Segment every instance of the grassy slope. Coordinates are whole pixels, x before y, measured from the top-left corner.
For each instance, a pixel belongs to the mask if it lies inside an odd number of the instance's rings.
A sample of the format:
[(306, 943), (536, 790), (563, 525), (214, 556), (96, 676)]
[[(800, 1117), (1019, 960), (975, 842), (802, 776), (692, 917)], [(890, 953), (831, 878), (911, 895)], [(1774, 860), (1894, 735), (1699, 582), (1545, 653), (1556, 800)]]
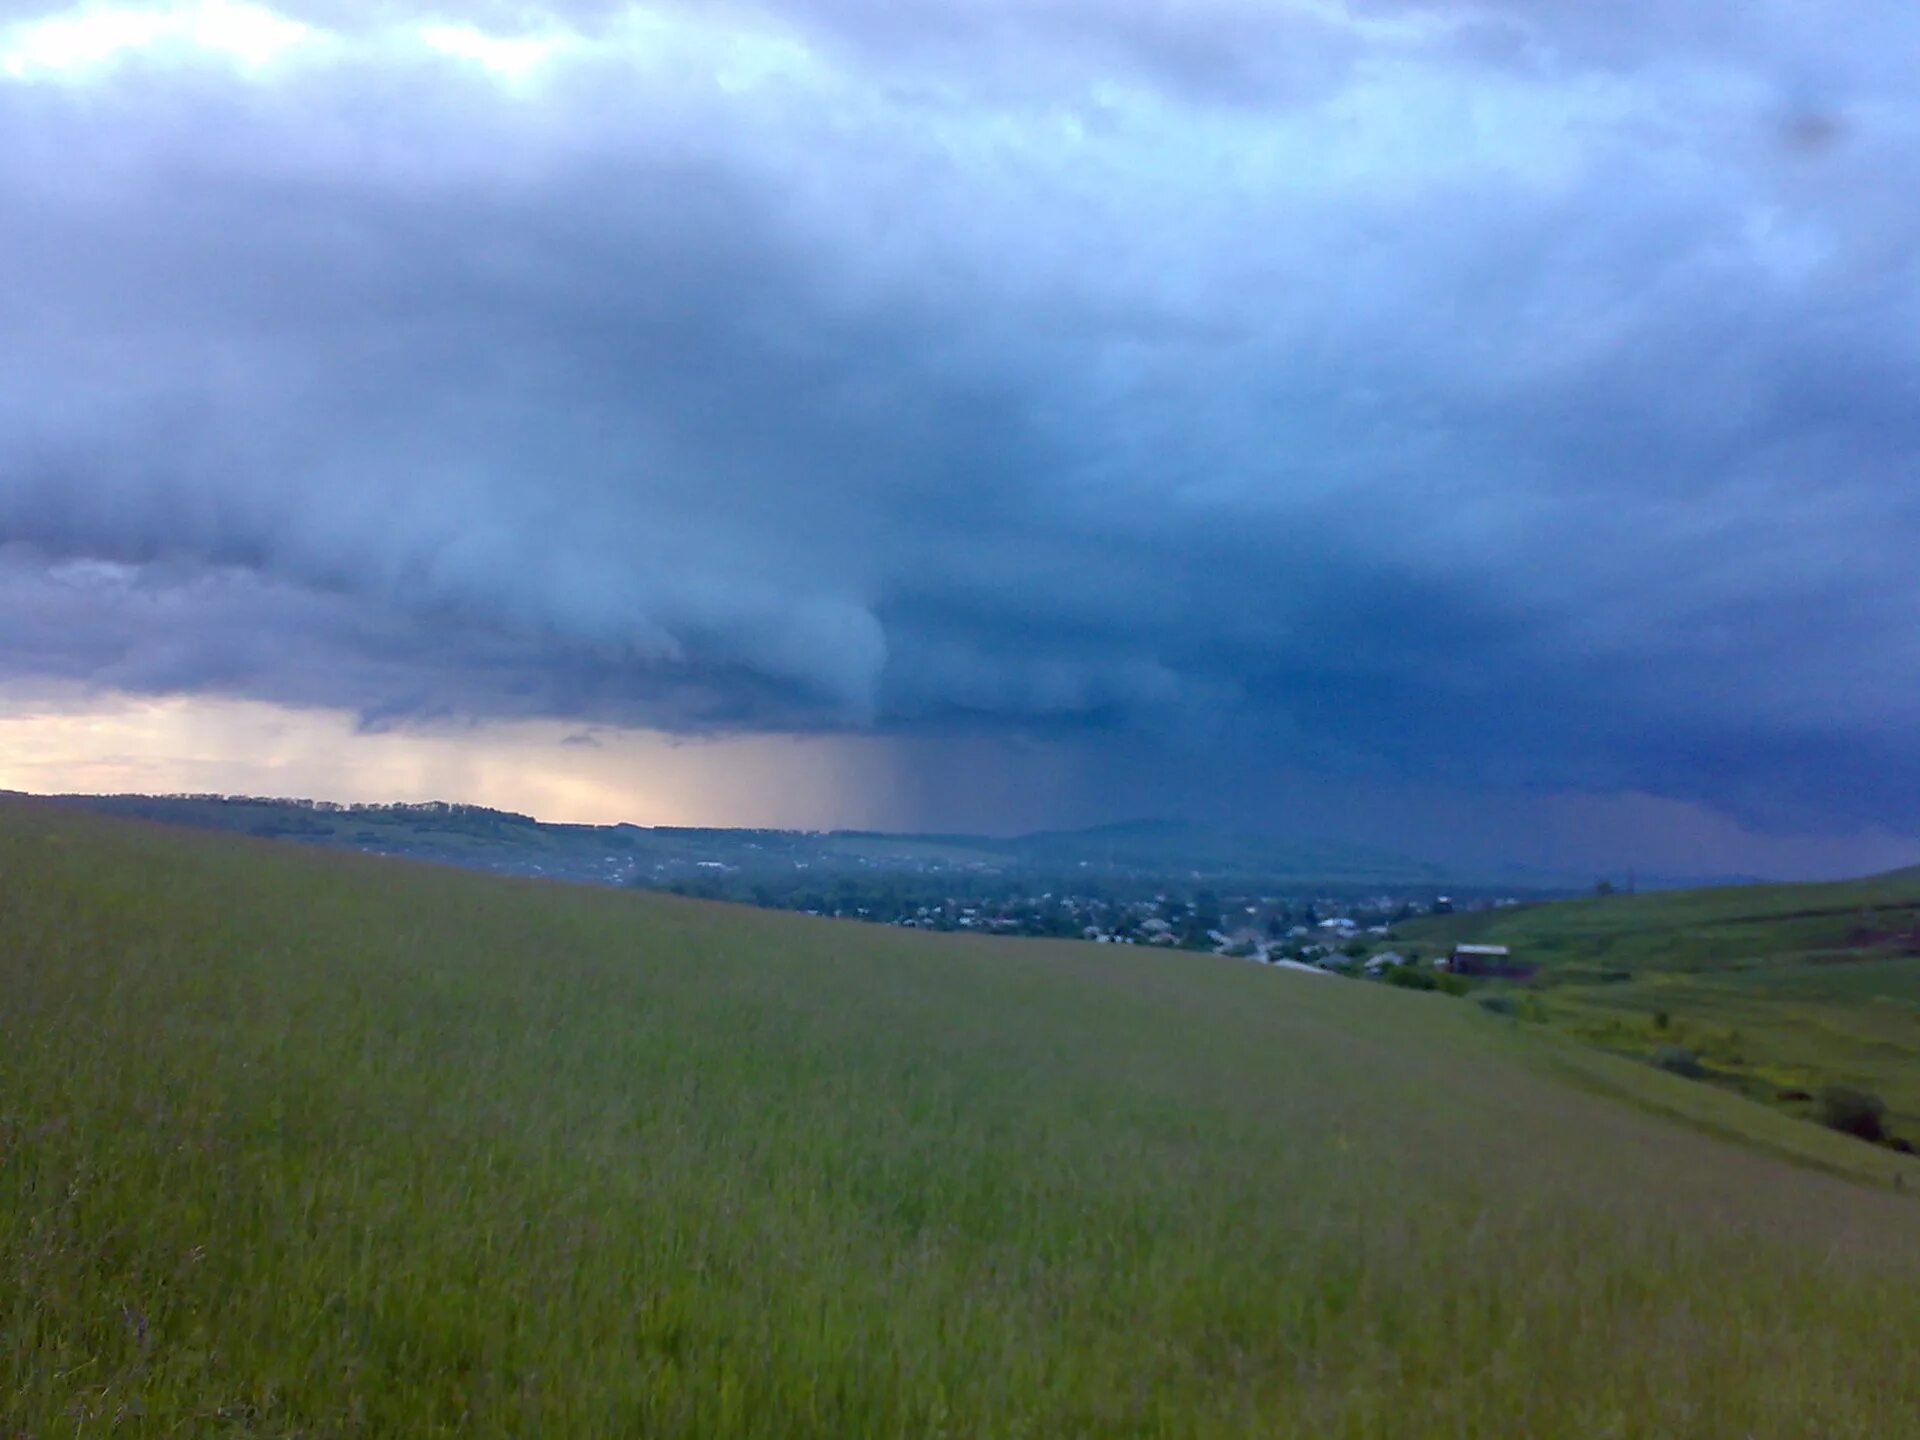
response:
[(1407, 936), (1430, 944), (1481, 940), (1524, 948), (1529, 957), (1562, 967), (1696, 970), (1736, 966), (1767, 958), (1795, 958), (1844, 948), (1857, 928), (1910, 927), (1920, 906), (1920, 870), (1904, 870), (1856, 881), (1723, 887), (1614, 896), (1430, 918), (1404, 926)]
[(193, 836), (16, 804), (0, 809), (0, 1403), (25, 1435), (712, 1435), (1889, 1436), (1920, 1408), (1920, 1206), (1888, 1188), (1893, 1157), (1440, 998), (1217, 961), (1081, 946), (950, 939)]
[[(1920, 871), (1907, 870), (1845, 883), (1737, 887), (1594, 899), (1428, 919), (1403, 926), (1403, 939), (1434, 951), (1465, 940), (1509, 944), (1519, 957), (1545, 965), (1546, 1013), (1556, 1028), (1623, 1053), (1643, 1054), (1662, 1043), (1686, 1046), (1755, 1099), (1839, 1082), (1875, 1091), (1888, 1101), (1896, 1130), (1920, 1143), (1920, 966), (1911, 937), (1920, 915)], [(1627, 982), (1595, 983), (1608, 970), (1632, 975)], [(1804, 1102), (1786, 1102), (1785, 1109), (1804, 1114)]]

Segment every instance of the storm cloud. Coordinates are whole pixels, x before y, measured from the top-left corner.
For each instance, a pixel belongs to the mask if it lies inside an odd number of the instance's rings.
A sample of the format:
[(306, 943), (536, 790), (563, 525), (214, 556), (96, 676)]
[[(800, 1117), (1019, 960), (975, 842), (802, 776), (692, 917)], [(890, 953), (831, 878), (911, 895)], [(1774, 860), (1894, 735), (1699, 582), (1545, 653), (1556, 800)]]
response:
[(1675, 796), (1776, 825), (1907, 824), (1920, 760), (1920, 103), (1911, 98), (1920, 19), (1896, 0), (1854, 6), (1846, 28), (1796, 5), (1350, 4), (804, 0), (778, 5), (351, 5), (190, 5), (143, 29), (108, 7), (0, 9), (0, 666), (142, 693), (221, 693), (357, 710), (368, 723), (534, 717), (675, 731), (1039, 736), (1133, 756), (1230, 755), (1254, 789), (1264, 766), (1460, 788), (1548, 787)]

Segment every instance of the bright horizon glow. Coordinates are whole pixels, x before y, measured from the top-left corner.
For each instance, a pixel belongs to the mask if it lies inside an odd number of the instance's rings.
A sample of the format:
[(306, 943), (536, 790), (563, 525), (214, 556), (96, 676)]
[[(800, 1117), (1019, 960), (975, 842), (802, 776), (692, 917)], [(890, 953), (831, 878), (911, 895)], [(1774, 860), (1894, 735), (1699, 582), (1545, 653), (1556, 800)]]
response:
[[(518, 721), (399, 731), (364, 731), (348, 711), (292, 709), (264, 702), (211, 697), (149, 697), (65, 690), (29, 696), (0, 694), (0, 788), (35, 793), (223, 793), (374, 803), (440, 800), (511, 810), (552, 822), (864, 829), (886, 820), (886, 787), (872, 785), (885, 758), (859, 753), (833, 738), (749, 736), (688, 740), (647, 731), (602, 731), (558, 721)], [(865, 790), (848, 782), (856, 764), (869, 783)]]
[[(138, 696), (66, 685), (28, 689), (16, 684), (0, 688), (0, 789), (32, 793), (240, 794), (353, 803), (446, 802), (484, 805), (558, 823), (1009, 833), (1112, 821), (1115, 814), (1058, 815), (1045, 789), (1061, 768), (1061, 754), (1037, 751), (1023, 758), (944, 755), (941, 763), (995, 779), (968, 788), (979, 809), (924, 815), (912, 781), (929, 759), (883, 737), (742, 735), (695, 739), (549, 720), (497, 721), (384, 731), (364, 731), (352, 713), (210, 696)], [(1642, 794), (1568, 794), (1478, 799), (1498, 828), (1518, 824), (1535, 836), (1531, 862), (1547, 869), (1615, 871), (1637, 862), (1644, 873), (1696, 874), (1712, 863), (1778, 877), (1837, 878), (1915, 863), (1915, 840), (1878, 829), (1831, 836), (1765, 836), (1684, 803)], [(1415, 788), (1394, 797), (1401, 828), (1372, 825), (1364, 838), (1418, 855), (1448, 854), (1419, 816), (1456, 814), (1460, 797)], [(1668, 836), (1655, 847), (1612, 853), (1609, 836)], [(1304, 834), (1336, 833), (1325, 807), (1301, 819)]]

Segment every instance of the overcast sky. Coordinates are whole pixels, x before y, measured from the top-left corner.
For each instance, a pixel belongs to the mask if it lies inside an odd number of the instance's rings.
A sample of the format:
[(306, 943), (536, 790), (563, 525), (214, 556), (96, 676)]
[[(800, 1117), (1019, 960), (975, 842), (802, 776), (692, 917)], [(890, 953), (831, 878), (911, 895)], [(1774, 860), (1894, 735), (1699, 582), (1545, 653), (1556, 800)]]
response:
[[(520, 759), (432, 774), (506, 801), (515, 764), (568, 779), (598, 817), (697, 819), (706, 773), (713, 819), (1002, 828), (1162, 814), (1351, 833), (1425, 852), (1815, 873), (1920, 857), (1920, 16), (1909, 0), (1578, 3), (1570, 0), (853, 0), (625, 5), (334, 3), (55, 6), (0, 2), (0, 700), (41, 727), (33, 788), (104, 788), (109, 757), (217, 788), (367, 790), (400, 743)], [(232, 736), (239, 713), (331, 740), (324, 773)], [(158, 706), (179, 719), (163, 752), (84, 724)], [(194, 715), (230, 744), (225, 771), (174, 767)]]

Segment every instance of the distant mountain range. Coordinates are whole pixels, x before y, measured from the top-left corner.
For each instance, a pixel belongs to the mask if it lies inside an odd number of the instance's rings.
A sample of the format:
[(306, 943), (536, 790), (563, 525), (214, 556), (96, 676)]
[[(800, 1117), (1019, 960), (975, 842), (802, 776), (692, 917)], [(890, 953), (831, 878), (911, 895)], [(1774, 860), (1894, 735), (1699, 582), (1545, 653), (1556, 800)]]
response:
[[(681, 872), (805, 867), (1070, 873), (1078, 871), (1185, 879), (1270, 880), (1294, 889), (1509, 890), (1521, 896), (1566, 894), (1590, 889), (1594, 876), (1518, 866), (1448, 865), (1356, 842), (1233, 831), (1180, 820), (1154, 819), (1003, 837), (958, 833), (910, 833), (548, 823), (487, 807), (445, 802), (351, 805), (301, 799), (206, 795), (66, 795), (45, 798), (61, 804), (166, 823), (414, 857), (504, 872), (623, 884), (670, 880)], [(1752, 876), (1642, 876), (1638, 884), (1647, 890), (1755, 882)]]
[(910, 838), (1004, 858), (1036, 868), (1095, 867), (1120, 870), (1322, 879), (1390, 881), (1399, 884), (1441, 884), (1453, 877), (1441, 866), (1377, 847), (1319, 839), (1238, 833), (1179, 820), (1141, 820), (1072, 830), (1044, 831), (1006, 838), (965, 835), (885, 837), (873, 832), (841, 832), (849, 838)]
[(486, 807), (442, 803), (348, 806), (296, 799), (229, 796), (71, 795), (48, 798), (65, 805), (161, 822), (441, 861), (499, 871), (615, 883), (669, 880), (681, 872), (797, 867), (1123, 874), (1180, 878), (1264, 879), (1296, 887), (1423, 889), (1512, 883), (1539, 892), (1570, 889), (1564, 877), (1530, 877), (1450, 868), (1378, 847), (1320, 839), (1237, 833), (1182, 821), (1148, 820), (1003, 838), (978, 835), (556, 824)]

